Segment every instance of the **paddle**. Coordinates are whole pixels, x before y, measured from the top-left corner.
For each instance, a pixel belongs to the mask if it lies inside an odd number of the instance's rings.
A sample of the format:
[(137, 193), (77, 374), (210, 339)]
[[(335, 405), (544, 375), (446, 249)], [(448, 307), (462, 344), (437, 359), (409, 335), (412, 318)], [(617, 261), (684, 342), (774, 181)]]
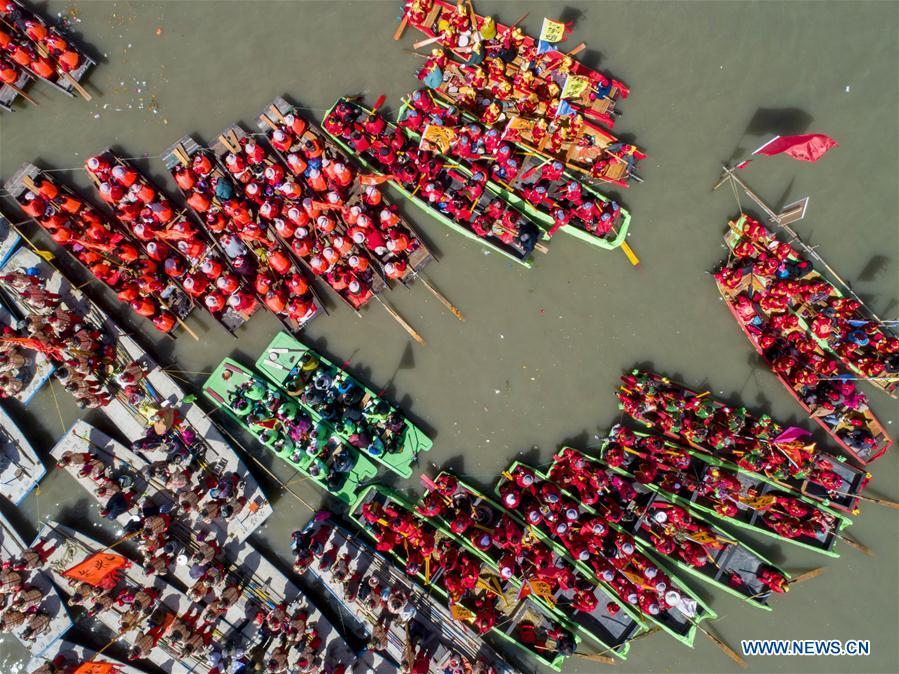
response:
[(697, 622), (691, 621), (694, 626), (714, 643), (721, 650), (730, 658), (742, 668), (746, 668), (748, 663), (741, 657), (719, 637), (710, 631), (704, 628)]
[(419, 41), (413, 44), (413, 48), (416, 49), (438, 42), (442, 39), (442, 35), (436, 35), (436, 36)]
[(373, 294), (373, 296), (384, 308), (390, 316), (400, 324), (403, 328), (415, 341), (421, 345), (426, 345), (426, 343), (422, 336), (388, 303), (377, 294)]
[(407, 26), (409, 20), (407, 14), (404, 14), (401, 20), (399, 25), (393, 35), (393, 40), (396, 41), (400, 40)]
[(50, 262), (55, 259), (55, 255), (51, 252), (47, 250), (37, 248), (37, 247), (14, 223), (10, 222), (8, 223), (12, 228), (29, 246), (37, 255), (45, 260), (45, 261)]
[(12, 84), (6, 84), (9, 88), (13, 90), (16, 94), (22, 97), (29, 102), (38, 107), (38, 102), (33, 99), (26, 94), (22, 89)]
[(465, 318), (461, 311), (450, 302), (437, 288), (433, 286), (429, 279), (420, 272), (413, 272), (413, 278), (417, 278), (425, 287), (428, 290), (459, 320), (464, 322)]

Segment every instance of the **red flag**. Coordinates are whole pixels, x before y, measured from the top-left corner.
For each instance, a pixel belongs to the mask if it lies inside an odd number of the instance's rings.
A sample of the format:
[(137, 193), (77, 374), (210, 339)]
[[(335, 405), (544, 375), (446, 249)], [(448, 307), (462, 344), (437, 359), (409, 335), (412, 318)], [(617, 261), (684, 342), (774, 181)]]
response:
[(771, 156), (784, 153), (795, 159), (814, 163), (830, 149), (838, 145), (836, 141), (823, 134), (807, 134), (794, 136), (777, 136), (753, 152), (754, 155), (759, 155)]

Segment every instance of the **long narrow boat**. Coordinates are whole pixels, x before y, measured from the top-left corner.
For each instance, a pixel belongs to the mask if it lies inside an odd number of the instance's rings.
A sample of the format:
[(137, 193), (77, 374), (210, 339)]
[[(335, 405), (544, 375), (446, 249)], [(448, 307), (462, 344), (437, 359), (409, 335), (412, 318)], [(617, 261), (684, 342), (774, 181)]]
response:
[[(673, 471), (659, 470), (653, 479), (643, 471), (647, 487), (660, 489), (678, 501), (734, 525), (836, 557), (835, 547), (839, 532), (851, 523), (850, 519), (801, 494), (785, 490), (773, 480), (756, 473), (732, 470), (727, 464), (707, 454), (683, 447), (657, 437), (635, 432), (620, 426), (615, 426), (601, 451), (607, 463), (633, 474), (641, 468), (635, 459), (648, 457), (651, 448), (662, 453), (663, 466), (667, 467), (669, 459), (676, 466), (683, 464), (686, 468)], [(790, 519), (787, 527), (780, 523), (785, 507), (797, 514), (791, 516), (807, 522), (805, 530)]]
[[(369, 134), (357, 131), (359, 138), (352, 137), (356, 125), (364, 126), (363, 121), (382, 120), (385, 129), (395, 138), (401, 132), (376, 111), (350, 99), (341, 99), (325, 113), (323, 129), (344, 151), (353, 156), (366, 168), (389, 182), (414, 204), (449, 228), (528, 268), (533, 265), (532, 252), (543, 235), (537, 223), (495, 198), (486, 190), (474, 198), (465, 192), (467, 181), (465, 174), (444, 167), (438, 159), (418, 152), (410, 143), (398, 157), (408, 175), (401, 177), (394, 174), (396, 167), (387, 165), (372, 151)], [(431, 183), (453, 199), (432, 200), (419, 193)], [(433, 177), (426, 180), (420, 172), (424, 166), (433, 167)]]
[[(423, 90), (418, 90), (405, 100), (397, 115), (397, 123), (419, 144), (443, 155), (448, 161), (460, 163), (470, 177), (473, 171), (488, 175), (501, 155), (508, 168), (503, 170), (502, 184), (492, 180), (487, 180), (486, 187), (503, 199), (518, 198), (536, 219), (541, 220), (551, 233), (558, 228), (588, 243), (606, 249), (614, 249), (624, 242), (630, 224), (630, 213), (568, 171), (558, 162), (551, 162), (550, 158), (511, 142), (497, 141), (491, 151), (479, 141), (488, 138), (489, 131), (477, 122), (459, 116), (456, 110), (439, 100), (431, 100)], [(439, 125), (441, 134), (452, 133), (453, 139), (445, 150), (427, 139), (427, 126), (439, 118), (443, 123)], [(465, 138), (467, 148), (461, 152), (459, 144)], [(429, 113), (431, 121), (425, 123), (425, 113)]]
[[(591, 574), (557, 552), (551, 544), (537, 533), (538, 541), (528, 541), (530, 530), (516, 528), (515, 535), (521, 537), (522, 548), (520, 556), (498, 542), (499, 535), (507, 536), (508, 519), (513, 516), (504, 508), (468, 484), (443, 471), (436, 479), (433, 490), (426, 493), (418, 512), (423, 515), (423, 505), (429, 514), (440, 507), (440, 513), (430, 515), (451, 528), (460, 522), (471, 522), (467, 537), (463, 532), (458, 536), (469, 549), (501, 573), (505, 567), (511, 575), (509, 580), (529, 589), (544, 582), (550, 591), (535, 594), (535, 600), (552, 610), (562, 613), (578, 634), (603, 652), (625, 660), (630, 648), (629, 641), (645, 629), (645, 622), (635, 613), (620, 610), (627, 607), (615, 595), (597, 581), (590, 579)], [(557, 574), (563, 569), (565, 576), (544, 574), (545, 567)], [(486, 545), (474, 544), (483, 537)], [(588, 610), (587, 600), (594, 605)]]
[[(698, 624), (704, 620), (712, 620), (717, 617), (714, 611), (686, 585), (670, 577), (664, 585), (647, 586), (651, 591), (646, 597), (648, 609), (636, 602), (646, 619), (654, 623), (681, 642), (692, 648)], [(662, 565), (649, 550), (632, 550), (630, 558), (623, 561), (625, 565), (620, 568), (621, 560), (615, 559), (616, 565), (611, 565), (612, 558), (604, 549), (600, 551), (601, 560), (590, 556), (585, 560), (579, 559), (581, 553), (573, 549), (570, 537), (564, 537), (542, 520), (538, 523), (531, 523), (516, 508), (513, 512), (522, 524), (527, 524), (542, 532), (561, 554), (572, 560), (578, 559), (579, 563), (597, 581), (616, 584), (612, 585), (623, 600), (642, 597), (632, 579), (640, 579), (647, 568), (659, 569)], [(579, 526), (593, 515), (583, 505), (572, 501), (570, 505), (576, 512), (576, 518), (571, 526)], [(501, 496), (505, 487), (510, 482), (509, 473), (505, 472), (494, 490)], [(535, 493), (544, 477), (532, 469), (528, 468), (537, 480), (532, 484)], [(632, 537), (622, 533), (623, 540), (634, 545)], [(514, 466), (523, 468), (523, 464), (517, 462)], [(612, 576), (605, 581), (605, 575)]]
[(0, 494), (15, 505), (19, 505), (37, 485), (46, 473), (46, 469), (31, 444), (4, 408), (0, 407)]
[(4, 31), (18, 32), (24, 38), (31, 42), (38, 57), (45, 59), (52, 72), (48, 72), (46, 76), (36, 75), (56, 88), (71, 96), (73, 89), (77, 89), (85, 98), (90, 99), (79, 84), (95, 62), (58, 30), (17, 0), (8, 0), (3, 12), (2, 21)]
[[(697, 509), (675, 505), (665, 492), (640, 483), (628, 472), (620, 471), (626, 478), (619, 487), (604, 489), (613, 505), (628, 510), (620, 521), (613, 523), (614, 527), (633, 536), (640, 548), (663, 556), (675, 570), (680, 569), (758, 608), (772, 610), (768, 602), (773, 592), (787, 591), (789, 575), (770, 560), (745, 543), (735, 539), (704, 518)], [(615, 472), (607, 463), (565, 447), (555, 458), (547, 478), (562, 487), (564, 493), (576, 499), (582, 498), (586, 492), (595, 490), (594, 481), (610, 480)], [(600, 513), (603, 495), (597, 505), (583, 505), (587, 512)], [(628, 499), (621, 498), (626, 490)]]
[[(21, 320), (24, 316), (8, 296), (8, 292), (0, 287), (0, 327), (6, 334), (0, 338), (0, 354), (10, 363), (16, 364), (7, 376), (11, 377), (10, 383), (14, 383), (15, 387), (8, 390), (5, 386), (0, 393), (0, 397), (11, 397), (26, 406), (50, 378), (55, 370), (55, 366), (46, 354), (27, 348), (27, 342), (23, 343), (18, 340), (28, 340), (17, 330)], [(0, 265), (0, 272), (4, 272), (6, 265), (5, 260)], [(0, 223), (5, 219), (0, 214)], [(13, 253), (13, 248), (6, 257)]]
[[(167, 674), (209, 674), (211, 666), (207, 659), (193, 655), (182, 657), (170, 639), (170, 628), (176, 620), (195, 626), (196, 619), (191, 617), (192, 603), (187, 596), (157, 575), (150, 576), (136, 563), (118, 551), (112, 553), (109, 548), (80, 532), (53, 521), (47, 521), (38, 537), (54, 547), (47, 563), (54, 579), (67, 595), (72, 595), (81, 581), (93, 586), (101, 582), (114, 583), (113, 589), (153, 588), (159, 594), (151, 614), (141, 630), (122, 630), (121, 619), (130, 609), (129, 605), (113, 602), (109, 609), (98, 611), (94, 617), (117, 636), (117, 640), (132, 648), (139, 637), (149, 635), (155, 642), (147, 658), (150, 663)], [(216, 629), (220, 633), (234, 633), (234, 627), (220, 620)], [(90, 567), (98, 567), (93, 574)]]
[(61, 672), (70, 672), (80, 674), (146, 674), (145, 670), (121, 662), (108, 655), (99, 653), (94, 649), (80, 645), (66, 639), (60, 639), (52, 645), (39, 656), (33, 657), (26, 666), (26, 673), (32, 674), (47, 662), (61, 668)]
[[(372, 232), (362, 232), (364, 241), (360, 246), (379, 266), (386, 278), (407, 283), (433, 259), (433, 255), (411, 225), (387, 199), (376, 185), (363, 185), (359, 174), (346, 154), (323, 131), (305, 121), (298, 108), (289, 104), (283, 97), (278, 97), (269, 104), (259, 116), (258, 128), (265, 133), (271, 146), (281, 159), (282, 163), (299, 176), (315, 170), (326, 177), (326, 188), (338, 191), (342, 199), (342, 209), (338, 212), (342, 223), (341, 234), (354, 240), (353, 233), (371, 228)], [(321, 157), (309, 157), (305, 151), (307, 142), (313, 154), (320, 148), (323, 152)], [(359, 216), (363, 214), (369, 223), (364, 227), (359, 225)], [(330, 169), (334, 178), (327, 176)]]
[[(487, 564), (459, 548), (460, 544), (457, 538), (437, 524), (415, 517), (414, 506), (393, 490), (376, 484), (367, 488), (349, 515), (378, 545), (379, 550), (386, 550), (422, 587), (426, 587), (446, 602), (454, 619), (471, 625), (484, 637), (495, 637), (506, 646), (513, 645), (547, 667), (558, 672), (580, 639), (568, 631), (555, 614), (535, 603), (531, 597), (522, 598), (518, 586), (503, 579)], [(408, 539), (410, 532), (421, 543), (444, 556), (456, 560), (455, 570), (448, 573), (436, 559), (432, 569), (432, 555), (424, 556), (422, 545), (396, 544)], [(458, 575), (462, 566), (478, 579), (474, 588), (466, 589)], [(480, 621), (477, 612), (485, 609), (493, 612), (495, 620), (482, 626), (487, 630), (476, 627), (475, 621)], [(399, 532), (394, 524), (385, 520), (385, 515), (400, 519), (411, 527), (410, 531)], [(566, 648), (562, 649), (559, 639), (564, 639)]]
[[(21, 209), (43, 228), (56, 243), (66, 249), (78, 262), (85, 272), (98, 279), (134, 310), (138, 296), (151, 298), (166, 311), (181, 319), (186, 318), (194, 308), (194, 304), (182, 289), (160, 269), (158, 263), (149, 257), (136, 240), (115, 222), (79, 196), (69, 187), (35, 165), (27, 162), (5, 183), (5, 187)], [(174, 336), (161, 311), (152, 317), (147, 316), (157, 329), (170, 336)]]
[[(838, 376), (838, 362), (828, 357), (810, 337), (801, 336), (806, 343), (805, 352), (799, 352), (796, 346), (799, 339), (789, 340), (761, 307), (755, 292), (757, 286), (752, 272), (725, 264), (715, 275), (718, 290), (738, 324), (755, 349), (801, 406), (846, 451), (863, 464), (870, 463), (885, 453), (892, 443), (883, 426), (870, 409), (866, 397), (850, 379)], [(730, 226), (742, 228), (742, 222), (738, 221)]]
[(248, 294), (239, 288), (228, 296), (215, 285), (219, 272), (227, 263), (223, 260), (224, 256), (204, 234), (177, 213), (174, 205), (165, 194), (145, 176), (108, 148), (85, 162), (86, 172), (93, 181), (100, 195), (113, 211), (125, 230), (137, 238), (151, 256), (162, 264), (166, 272), (192, 299), (212, 316), (214, 320), (233, 336), (258, 308), (258, 303), (243, 301)]
[[(327, 229), (336, 227), (336, 223), (329, 213), (333, 207), (327, 202), (318, 200), (326, 196), (317, 194), (311, 189), (311, 180), (293, 181), (293, 170), (248, 134), (240, 125), (233, 125), (218, 136), (218, 143), (228, 151), (222, 155), (216, 147), (216, 153), (225, 168), (236, 179), (238, 186), (248, 198), (255, 196), (260, 216), (269, 212), (268, 218), (274, 221), (275, 234), (286, 247), (296, 262), (327, 283), (345, 305), (357, 313), (377, 295), (388, 288), (380, 272), (374, 265), (350, 267), (349, 258), (345, 261), (341, 260), (338, 245), (326, 246), (317, 251), (315, 247), (315, 235), (298, 238), (296, 228), (290, 242), (283, 233), (290, 224), (282, 218), (280, 232), (277, 221), (279, 212), (285, 210), (289, 214), (291, 205), (306, 216), (305, 221), (313, 231), (321, 231), (320, 220), (328, 221)], [(348, 238), (344, 243), (349, 246), (357, 257), (361, 257), (368, 261), (368, 255)]]
[(519, 28), (495, 22), (492, 18), (475, 14), (470, 4), (467, 10), (463, 4), (455, 5), (444, 0), (406, 0), (404, 11), (404, 20), (431, 38), (438, 38), (439, 45), (450, 50), (462, 63), (476, 63), (479, 56), (486, 59), (502, 56), (503, 74), (512, 76), (534, 68), (536, 76), (547, 85), (551, 83), (557, 87), (557, 96), (561, 96), (569, 74), (587, 80), (589, 84), (579, 96), (570, 98), (571, 106), (610, 127), (614, 124), (615, 106), (618, 100), (629, 97), (629, 88), (621, 82), (588, 67), (560, 51), (557, 43), (541, 42), (526, 34)]
[(10, 81), (4, 80), (0, 87), (0, 110), (11, 112), (13, 111), (12, 105), (20, 94), (29, 84), (34, 79), (33, 75), (13, 62), (6, 60), (0, 61), (0, 67), (4, 72), (4, 77), (8, 76)]
[(763, 475), (783, 487), (792, 489), (841, 511), (857, 515), (859, 501), (858, 496), (870, 480), (871, 474), (850, 464), (844, 457), (833, 455), (809, 442), (805, 431), (792, 427), (787, 429), (767, 415), (755, 417), (744, 408), (735, 409), (712, 397), (708, 391), (700, 393), (661, 375), (647, 371), (633, 370), (630, 374), (622, 376), (622, 384), (616, 394), (619, 400), (619, 407), (634, 419), (668, 437), (721, 460), (724, 467), (747, 473)]
[[(23, 570), (21, 573), (25, 579), (24, 585), (37, 588), (43, 593), (43, 599), (35, 609), (49, 618), (49, 623), (44, 631), (31, 638), (23, 637), (21, 628), (15, 630), (11, 633), (34, 655), (41, 655), (74, 626), (66, 608), (49, 575), (42, 569), (34, 571)], [(4, 567), (9, 563), (19, 559), (29, 548), (10, 522), (0, 512), (0, 550)], [(48, 546), (43, 546), (41, 550), (46, 550)]]
[(325, 413), (333, 415), (330, 420), (335, 428), (335, 434), (348, 444), (353, 444), (389, 469), (403, 477), (411, 477), (413, 465), (421, 452), (429, 451), (434, 443), (394, 406), (369, 387), (361, 383), (340, 367), (286, 333), (278, 333), (256, 361), (256, 369), (286, 391), (310, 416), (317, 424)]
[[(208, 237), (215, 242), (229, 264), (232, 275), (223, 274), (215, 284), (231, 287), (235, 276), (245, 280), (247, 287), (252, 288), (258, 301), (272, 313), (287, 331), (296, 334), (313, 318), (322, 311), (321, 303), (307, 276), (297, 267), (291, 265), (289, 257), (271, 229), (262, 225), (252, 203), (238, 196), (230, 179), (211, 151), (202, 147), (191, 136), (185, 136), (163, 153), (163, 160), (182, 192), (188, 205)], [(273, 257), (284, 262), (275, 268)], [(281, 303), (281, 294), (289, 299)]]
[[(21, 236), (3, 212), (0, 212), (0, 264), (1, 266), (14, 251), (21, 241)], [(8, 184), (4, 184), (4, 189), (9, 190)]]
[(203, 385), (203, 393), (237, 423), (280, 458), (340, 500), (348, 504), (356, 503), (362, 484), (376, 477), (378, 468), (354, 448), (333, 435), (333, 428), (327, 423), (315, 424), (303, 410), (273, 385), (263, 380), (235, 361), (225, 358)]
[[(753, 280), (759, 290), (782, 299), (783, 308), (795, 315), (799, 324), (816, 343), (831, 356), (838, 359), (850, 371), (894, 398), (899, 381), (899, 334), (869, 314), (859, 302), (847, 296), (813, 267), (811, 262), (803, 257), (800, 251), (788, 242), (780, 241), (758, 221), (744, 215), (732, 225), (725, 237), (726, 245), (738, 259), (738, 264), (751, 269)], [(782, 278), (785, 271), (792, 272), (787, 279)]]
[[(443, 674), (454, 660), (467, 669), (479, 664), (490, 667), (497, 674), (519, 674), (508, 665), (466, 625), (453, 619), (451, 613), (393, 563), (342, 526), (328, 512), (319, 512), (296, 535), (295, 551), (310, 554), (314, 558), (303, 574), (323, 588), (330, 597), (335, 608), (362, 633), (369, 637), (376, 626), (388, 620), (387, 654), (396, 663), (407, 666), (412, 650), (409, 638), (417, 642), (419, 650), (427, 653), (429, 658), (427, 674)], [(379, 606), (382, 593), (391, 593), (403, 598), (414, 611), (406, 624)], [(302, 547), (307, 541), (316, 546), (313, 553)]]

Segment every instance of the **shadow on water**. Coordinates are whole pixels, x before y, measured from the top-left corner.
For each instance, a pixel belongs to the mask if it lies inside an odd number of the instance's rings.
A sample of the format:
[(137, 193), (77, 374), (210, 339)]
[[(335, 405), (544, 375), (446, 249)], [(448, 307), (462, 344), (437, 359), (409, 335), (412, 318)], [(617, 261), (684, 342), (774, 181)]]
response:
[(890, 258), (884, 255), (875, 254), (864, 266), (857, 276), (860, 282), (871, 282), (877, 279), (877, 278), (889, 264)]
[(565, 6), (559, 15), (557, 20), (563, 23), (571, 23), (576, 25), (578, 21), (586, 15), (586, 12), (581, 8), (570, 6)]

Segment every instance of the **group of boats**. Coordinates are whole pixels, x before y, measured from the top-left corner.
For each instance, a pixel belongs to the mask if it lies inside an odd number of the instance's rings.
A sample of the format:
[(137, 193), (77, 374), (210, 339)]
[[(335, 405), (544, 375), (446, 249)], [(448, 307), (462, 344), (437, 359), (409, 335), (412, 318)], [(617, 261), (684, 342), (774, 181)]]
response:
[(88, 101), (92, 97), (79, 83), (94, 63), (67, 35), (17, 0), (7, 0), (0, 7), (0, 109), (9, 112), (13, 110), (12, 105), (19, 96), (33, 104), (38, 104), (24, 91), (32, 81), (39, 80), (72, 97), (75, 90)]

